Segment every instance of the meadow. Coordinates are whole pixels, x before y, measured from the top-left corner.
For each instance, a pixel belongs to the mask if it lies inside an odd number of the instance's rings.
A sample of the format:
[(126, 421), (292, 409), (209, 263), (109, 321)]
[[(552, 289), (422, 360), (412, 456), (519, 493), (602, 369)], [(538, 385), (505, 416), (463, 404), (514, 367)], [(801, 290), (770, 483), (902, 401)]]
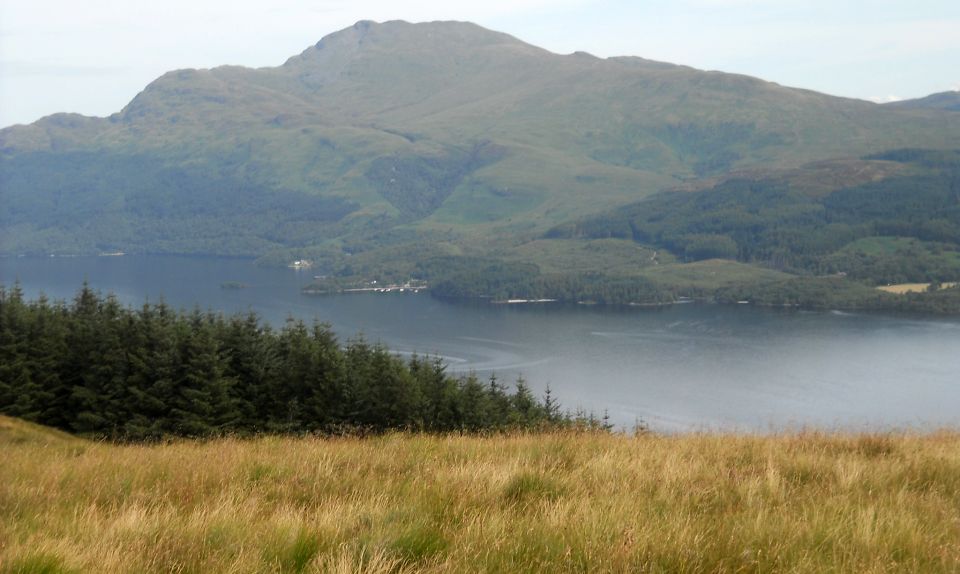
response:
[[(930, 283), (906, 283), (901, 284), (882, 286), (878, 286), (877, 289), (887, 292), (896, 294), (915, 293), (920, 293), (925, 292), (929, 289)], [(941, 283), (941, 288), (952, 288), (958, 284), (955, 282)]]
[(364, 438), (273, 437), (126, 445), (86, 441), (9, 418), (0, 418), (0, 572), (825, 572), (957, 571), (960, 566), (960, 434), (950, 431), (930, 433), (858, 434), (806, 432), (775, 435), (707, 434), (629, 436), (596, 432), (533, 433), (483, 436), (389, 434)]

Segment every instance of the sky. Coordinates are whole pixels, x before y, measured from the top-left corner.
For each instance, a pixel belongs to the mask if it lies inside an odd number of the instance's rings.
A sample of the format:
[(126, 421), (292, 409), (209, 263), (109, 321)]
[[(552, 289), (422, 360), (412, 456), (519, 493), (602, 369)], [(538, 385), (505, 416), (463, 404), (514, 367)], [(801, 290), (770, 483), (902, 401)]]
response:
[(466, 20), (506, 33), (559, 54), (582, 50), (601, 57), (632, 55), (707, 69), (747, 74), (786, 85), (881, 102), (960, 89), (960, 0), (531, 0), (488, 0), (464, 2), (453, 0), (103, 0), (0, 0), (0, 126), (30, 122), (57, 111), (102, 116), (118, 111), (151, 81), (168, 70), (234, 64), (257, 67), (278, 65), (330, 33), (362, 20)]

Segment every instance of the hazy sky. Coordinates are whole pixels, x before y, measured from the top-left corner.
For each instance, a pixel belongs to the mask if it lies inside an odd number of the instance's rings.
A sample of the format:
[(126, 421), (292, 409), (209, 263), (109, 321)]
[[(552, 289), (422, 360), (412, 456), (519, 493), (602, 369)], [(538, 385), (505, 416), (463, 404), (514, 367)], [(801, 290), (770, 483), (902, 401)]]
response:
[(0, 0), (0, 126), (30, 122), (58, 110), (105, 116), (120, 109), (148, 83), (169, 69), (233, 64), (273, 67), (325, 36), (358, 20), (469, 20), (562, 54), (582, 49), (599, 56), (632, 55), (711, 69), (749, 74), (780, 83), (846, 96), (880, 100), (914, 97), (960, 87), (960, 0), (481, 0), (467, 3), (448, 0), (169, 0), (142, 2), (137, 0)]

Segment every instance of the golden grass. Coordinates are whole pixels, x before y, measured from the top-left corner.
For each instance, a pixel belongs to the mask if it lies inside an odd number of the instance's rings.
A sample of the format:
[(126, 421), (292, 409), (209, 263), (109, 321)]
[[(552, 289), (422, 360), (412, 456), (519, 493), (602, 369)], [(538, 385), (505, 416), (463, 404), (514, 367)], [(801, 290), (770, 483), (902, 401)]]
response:
[(130, 446), (90, 443), (0, 442), (0, 572), (824, 572), (960, 571), (960, 435), (952, 431), (930, 434), (851, 435), (808, 433), (778, 436), (704, 434), (633, 437), (567, 433), (482, 438), (395, 435), (363, 439), (270, 438)]
[[(879, 290), (891, 293), (900, 294), (904, 294), (912, 292), (926, 292), (930, 284), (931, 283), (904, 283), (877, 287)], [(958, 283), (943, 283), (942, 288), (950, 288), (956, 286)]]

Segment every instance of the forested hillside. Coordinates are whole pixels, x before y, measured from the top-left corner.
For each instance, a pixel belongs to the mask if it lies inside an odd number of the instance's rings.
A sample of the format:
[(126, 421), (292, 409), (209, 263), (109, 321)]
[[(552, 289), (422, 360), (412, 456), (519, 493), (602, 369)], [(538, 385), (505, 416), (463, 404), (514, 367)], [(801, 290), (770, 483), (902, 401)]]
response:
[(684, 193), (665, 193), (609, 213), (556, 227), (547, 234), (551, 237), (623, 238), (666, 249), (688, 261), (723, 258), (768, 265), (781, 270), (822, 275), (839, 273), (875, 284), (944, 281), (960, 278), (960, 151), (898, 150), (868, 157), (869, 161), (898, 162), (908, 167), (900, 175), (824, 193), (792, 180), (731, 178), (703, 191)]
[[(960, 280), (960, 152), (905, 149), (876, 154), (841, 167), (885, 174), (850, 186), (827, 177), (811, 177), (811, 171), (836, 172), (837, 165), (812, 166), (808, 169), (735, 174), (698, 190), (665, 192), (616, 210), (558, 225), (546, 233), (547, 241), (594, 240), (628, 241), (667, 251), (682, 261), (729, 260), (784, 272), (798, 277), (745, 277), (735, 285), (709, 284), (706, 289), (679, 288), (676, 282), (661, 287), (645, 301), (672, 300), (677, 294), (722, 300), (822, 308), (865, 308), (960, 312), (960, 290), (950, 289), (934, 295), (935, 286)], [(930, 294), (891, 297), (870, 287), (901, 283), (932, 283)], [(652, 267), (636, 272), (635, 286), (650, 285)]]

